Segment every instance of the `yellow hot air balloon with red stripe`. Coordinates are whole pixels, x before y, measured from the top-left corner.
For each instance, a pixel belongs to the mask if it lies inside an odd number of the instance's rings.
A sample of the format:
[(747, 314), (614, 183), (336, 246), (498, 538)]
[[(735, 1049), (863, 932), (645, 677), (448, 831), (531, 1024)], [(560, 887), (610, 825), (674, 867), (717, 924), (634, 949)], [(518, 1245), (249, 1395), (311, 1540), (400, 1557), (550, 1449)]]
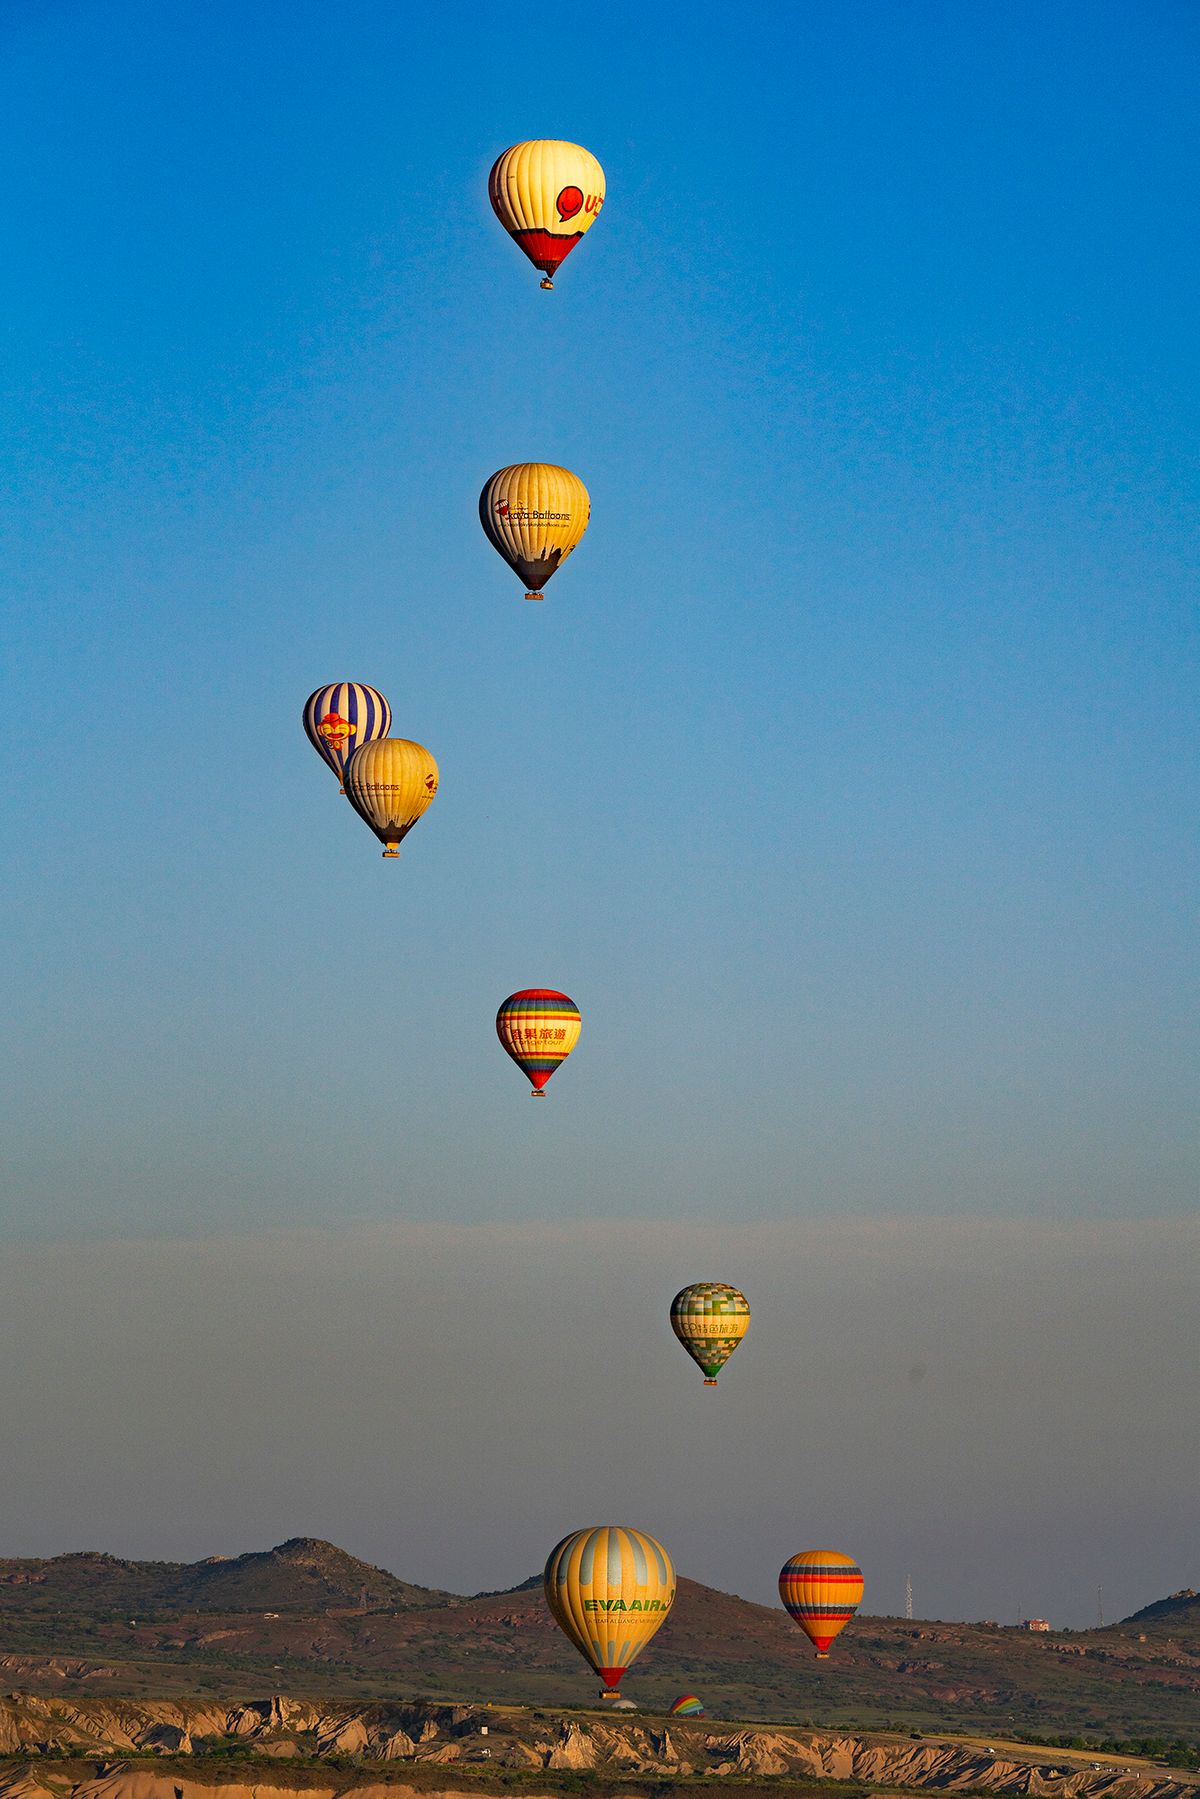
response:
[(605, 198), (605, 174), (594, 155), (579, 145), (563, 140), (529, 140), (509, 147), (497, 159), (489, 175), (489, 197), (497, 218), (535, 267), (543, 272), (542, 289), (552, 289), (554, 273), (599, 217)]
[(590, 498), (585, 485), (575, 474), (559, 465), (524, 463), (501, 468), (486, 481), (479, 500), (480, 522), (491, 544), (525, 584), (527, 600), (542, 600), (545, 585), (582, 539), (590, 520)]
[(603, 1681), (602, 1698), (617, 1699), (622, 1675), (669, 1615), (675, 1596), (675, 1576), (670, 1557), (658, 1541), (640, 1530), (610, 1525), (579, 1530), (564, 1538), (550, 1554), (544, 1572), (544, 1591), (548, 1608), (561, 1629)]
[(815, 1646), (817, 1659), (827, 1659), (830, 1644), (855, 1614), (863, 1592), (863, 1578), (861, 1570), (853, 1558), (841, 1552), (825, 1550), (810, 1550), (793, 1555), (782, 1569), (779, 1578), (779, 1591), (785, 1608)]
[(573, 1001), (557, 990), (527, 989), (512, 994), (501, 1004), (496, 1017), (497, 1034), (504, 1049), (531, 1082), (533, 1096), (543, 1096), (546, 1084), (578, 1042), (581, 1031), (581, 1016)]

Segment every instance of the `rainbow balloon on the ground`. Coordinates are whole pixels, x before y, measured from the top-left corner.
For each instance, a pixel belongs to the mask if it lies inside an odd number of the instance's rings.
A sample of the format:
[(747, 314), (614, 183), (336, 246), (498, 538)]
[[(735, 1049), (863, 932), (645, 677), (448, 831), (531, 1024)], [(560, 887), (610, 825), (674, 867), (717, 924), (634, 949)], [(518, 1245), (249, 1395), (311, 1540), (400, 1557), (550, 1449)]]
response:
[(668, 1714), (672, 1716), (695, 1717), (703, 1717), (705, 1713), (704, 1705), (697, 1696), (686, 1694), (677, 1698), (670, 1707)]

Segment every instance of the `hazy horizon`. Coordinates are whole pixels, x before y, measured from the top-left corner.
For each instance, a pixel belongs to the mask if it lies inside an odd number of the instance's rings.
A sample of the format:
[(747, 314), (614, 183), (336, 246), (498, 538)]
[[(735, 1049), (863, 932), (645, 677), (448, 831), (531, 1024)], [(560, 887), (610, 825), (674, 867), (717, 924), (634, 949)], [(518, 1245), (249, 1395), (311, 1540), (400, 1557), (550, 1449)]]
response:
[[(0, 1472), (3, 1553), (44, 1555), (89, 1546), (136, 1558), (186, 1560), (267, 1548), (298, 1534), (322, 1537), (417, 1584), (467, 1592), (508, 1587), (536, 1572), (559, 1537), (588, 1522), (630, 1521), (666, 1542), (682, 1575), (771, 1604), (781, 1563), (800, 1547), (847, 1547), (865, 1567), (865, 1611), (900, 1613), (909, 1574), (919, 1615), (1093, 1624), (1099, 1584), (1110, 1621), (1200, 1579), (1194, 1527), (1195, 1435), (1180, 1426), (1175, 1371), (1185, 1389), (1194, 1357), (1194, 1277), (1200, 1222), (891, 1219), (691, 1228), (672, 1221), (582, 1221), (554, 1226), (417, 1224), (20, 1248), (0, 1272), (0, 1394), (12, 1451)], [(712, 1391), (671, 1336), (667, 1308), (679, 1285), (716, 1272), (741, 1284), (752, 1305), (751, 1331)], [(17, 1351), (38, 1343), (32, 1382)]]

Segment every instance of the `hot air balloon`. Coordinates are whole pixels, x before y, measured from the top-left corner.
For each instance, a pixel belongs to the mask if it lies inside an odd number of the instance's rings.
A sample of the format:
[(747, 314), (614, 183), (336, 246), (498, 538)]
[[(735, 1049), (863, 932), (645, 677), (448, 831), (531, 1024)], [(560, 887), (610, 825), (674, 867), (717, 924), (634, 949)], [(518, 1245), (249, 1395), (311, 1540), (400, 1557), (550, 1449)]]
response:
[(389, 703), (375, 688), (361, 684), (344, 682), (322, 686), (310, 696), (303, 709), (302, 724), (309, 741), (338, 777), (341, 792), (345, 765), (353, 751), (364, 743), (385, 737), (390, 729), (392, 715)]
[(597, 218), (605, 199), (605, 178), (597, 159), (583, 147), (561, 140), (532, 140), (509, 147), (497, 160), (489, 175), (489, 198), (499, 220), (537, 269), (543, 270), (542, 289), (553, 289), (552, 276)]
[(497, 1034), (504, 1049), (531, 1081), (534, 1096), (542, 1096), (546, 1083), (576, 1045), (581, 1031), (581, 1015), (572, 1001), (564, 993), (547, 989), (528, 989), (511, 994), (501, 1005), (496, 1016)]
[(796, 1554), (784, 1565), (779, 1577), (779, 1591), (785, 1608), (814, 1644), (817, 1659), (827, 1659), (830, 1644), (855, 1614), (863, 1592), (863, 1575), (853, 1558), (839, 1552), (813, 1550)]
[(745, 1335), (750, 1319), (749, 1304), (738, 1289), (723, 1283), (695, 1283), (684, 1288), (675, 1296), (671, 1306), (671, 1325), (679, 1341), (704, 1373), (706, 1386), (717, 1384), (717, 1375)]
[(526, 600), (542, 600), (542, 589), (580, 541), (589, 523), (590, 503), (588, 492), (577, 476), (556, 464), (524, 463), (500, 469), (484, 484), (479, 503), (480, 519), (489, 541), (527, 587)]
[(705, 1713), (705, 1708), (701, 1700), (694, 1695), (686, 1694), (676, 1698), (669, 1708), (669, 1715), (683, 1717), (703, 1717)]
[(438, 768), (433, 756), (421, 745), (409, 740), (385, 738), (366, 743), (354, 751), (347, 762), (344, 775), (344, 790), (353, 807), (385, 845), (383, 855), (389, 859), (398, 856), (399, 844), (429, 806), (438, 789)]
[(603, 1526), (573, 1532), (554, 1548), (543, 1571), (546, 1602), (555, 1621), (604, 1682), (602, 1697), (618, 1698), (620, 1677), (653, 1636), (669, 1612), (675, 1596), (675, 1576), (668, 1552), (651, 1536), (627, 1527)]

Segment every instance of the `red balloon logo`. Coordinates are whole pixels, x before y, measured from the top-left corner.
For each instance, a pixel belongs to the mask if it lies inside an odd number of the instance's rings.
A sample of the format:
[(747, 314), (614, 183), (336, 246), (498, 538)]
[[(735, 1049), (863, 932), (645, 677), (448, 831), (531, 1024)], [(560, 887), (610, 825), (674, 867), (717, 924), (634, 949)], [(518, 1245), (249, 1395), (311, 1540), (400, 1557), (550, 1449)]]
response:
[(568, 185), (561, 190), (557, 197), (556, 205), (560, 220), (565, 222), (577, 215), (584, 203), (584, 194), (578, 186)]

